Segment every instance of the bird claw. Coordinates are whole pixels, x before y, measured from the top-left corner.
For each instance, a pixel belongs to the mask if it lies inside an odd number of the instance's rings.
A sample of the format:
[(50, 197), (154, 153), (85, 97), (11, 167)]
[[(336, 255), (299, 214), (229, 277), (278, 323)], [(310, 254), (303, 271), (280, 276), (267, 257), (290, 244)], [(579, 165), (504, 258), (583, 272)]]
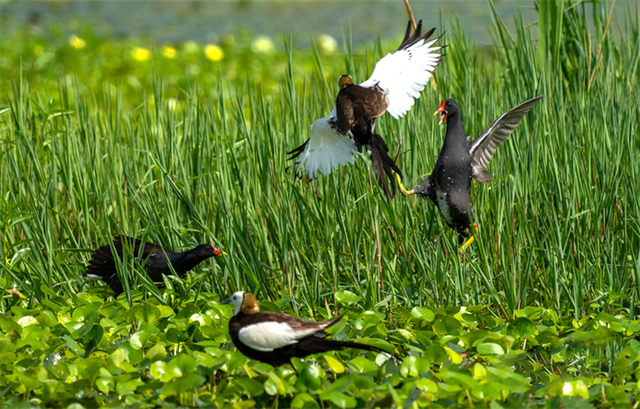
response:
[(413, 194), (413, 190), (407, 191), (405, 187), (403, 186), (402, 181), (400, 177), (401, 176), (394, 172), (394, 174), (397, 180), (399, 189), (404, 196), (408, 196)]

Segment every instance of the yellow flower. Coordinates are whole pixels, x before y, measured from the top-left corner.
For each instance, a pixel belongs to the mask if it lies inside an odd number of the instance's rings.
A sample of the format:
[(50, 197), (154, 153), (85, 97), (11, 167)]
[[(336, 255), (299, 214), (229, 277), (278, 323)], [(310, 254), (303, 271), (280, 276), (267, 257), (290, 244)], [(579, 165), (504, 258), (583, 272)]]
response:
[(338, 44), (336, 40), (331, 35), (323, 34), (318, 37), (317, 43), (321, 52), (325, 54), (331, 54), (337, 50)]
[(162, 48), (162, 55), (167, 58), (170, 59), (175, 59), (177, 56), (177, 50), (174, 48), (170, 46), (166, 46)]
[(269, 37), (264, 35), (260, 35), (252, 42), (251, 47), (252, 51), (256, 53), (271, 54), (275, 51), (275, 45)]
[(151, 57), (151, 52), (147, 49), (139, 47), (134, 47), (132, 50), (131, 54), (134, 59), (138, 61), (145, 61), (150, 59)]
[(206, 46), (205, 45), (204, 51), (206, 58), (212, 61), (217, 62), (223, 59), (224, 57), (224, 52), (219, 46), (210, 44)]
[(73, 35), (69, 38), (69, 42), (72, 47), (76, 49), (81, 49), (85, 47), (86, 46), (86, 42), (82, 39), (75, 35)]

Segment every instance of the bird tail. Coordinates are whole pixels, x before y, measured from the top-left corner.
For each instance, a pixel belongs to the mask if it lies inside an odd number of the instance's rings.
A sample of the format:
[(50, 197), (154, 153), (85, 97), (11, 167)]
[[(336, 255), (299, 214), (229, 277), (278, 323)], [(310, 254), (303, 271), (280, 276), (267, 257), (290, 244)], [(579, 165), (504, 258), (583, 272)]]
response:
[(325, 339), (319, 346), (327, 349), (323, 349), (323, 351), (317, 351), (319, 352), (323, 352), (335, 350), (339, 351), (345, 348), (352, 348), (375, 352), (385, 353), (395, 358), (399, 359), (396, 355), (383, 349), (373, 346), (361, 343), (355, 342), (334, 340), (332, 339)]
[[(392, 158), (388, 155), (389, 149), (380, 135), (373, 133), (366, 147), (371, 153), (371, 158), (374, 170), (385, 193), (388, 199), (394, 198), (396, 193), (397, 187), (394, 172), (398, 174), (402, 181), (402, 173)], [(391, 191), (389, 188), (389, 180), (391, 184)]]

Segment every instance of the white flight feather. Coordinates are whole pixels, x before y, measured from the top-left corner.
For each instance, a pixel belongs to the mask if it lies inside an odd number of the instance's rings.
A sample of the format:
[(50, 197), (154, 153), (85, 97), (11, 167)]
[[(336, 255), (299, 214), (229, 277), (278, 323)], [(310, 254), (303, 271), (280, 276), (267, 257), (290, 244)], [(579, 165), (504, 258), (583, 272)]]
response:
[(336, 167), (350, 163), (354, 163), (353, 155), (359, 154), (352, 139), (347, 136), (340, 133), (330, 125), (330, 121), (336, 120), (336, 108), (334, 107), (330, 114), (315, 121), (310, 127), (311, 133), (309, 140), (305, 149), (300, 158), (296, 160), (296, 174), (304, 167), (304, 171), (308, 179), (313, 179), (317, 178), (318, 174), (327, 175)]
[[(419, 42), (405, 49), (388, 54), (378, 61), (370, 78), (359, 86), (371, 88), (380, 87), (387, 96), (388, 104), (387, 111), (396, 119), (403, 116), (414, 105), (414, 99), (418, 98), (437, 67), (441, 54), (433, 51), (441, 50), (442, 46), (433, 46), (438, 39), (427, 42)], [(308, 179), (315, 179), (319, 174), (326, 175), (339, 166), (354, 162), (353, 158), (358, 152), (352, 139), (338, 132), (330, 124), (336, 117), (336, 106), (330, 114), (315, 121), (311, 126), (311, 135), (304, 151), (296, 161), (296, 175), (303, 168)]]
[(387, 111), (396, 119), (403, 116), (414, 105), (414, 99), (418, 98), (437, 67), (441, 54), (433, 52), (443, 48), (439, 46), (432, 47), (437, 39), (427, 42), (419, 42), (406, 49), (401, 50), (388, 54), (378, 61), (370, 78), (359, 85), (363, 87), (373, 88), (377, 85), (388, 94), (389, 105)]
[(243, 328), (238, 333), (239, 340), (245, 345), (253, 349), (264, 352), (270, 352), (275, 349), (294, 344), (303, 338), (313, 334), (321, 329), (317, 327), (305, 330), (294, 331), (289, 324), (285, 322), (274, 322), (272, 321), (253, 324)]

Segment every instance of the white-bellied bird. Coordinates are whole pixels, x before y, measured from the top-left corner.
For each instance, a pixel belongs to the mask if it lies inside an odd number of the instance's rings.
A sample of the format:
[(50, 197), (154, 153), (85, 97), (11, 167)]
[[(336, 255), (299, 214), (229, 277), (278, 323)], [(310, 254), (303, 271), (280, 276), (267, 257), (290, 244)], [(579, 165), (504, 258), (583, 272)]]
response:
[(235, 312), (229, 322), (229, 332), (233, 343), (239, 351), (249, 358), (270, 364), (275, 367), (291, 363), (291, 358), (303, 358), (312, 354), (330, 351), (338, 351), (344, 348), (355, 348), (364, 350), (391, 354), (383, 349), (360, 343), (328, 339), (325, 330), (334, 325), (342, 319), (343, 315), (338, 316), (332, 320), (320, 322), (307, 322), (297, 317), (285, 313), (275, 312), (260, 312), (256, 297), (249, 292), (238, 291), (220, 304), (232, 304), (235, 308)]
[[(384, 57), (378, 61), (370, 78), (357, 86), (347, 74), (340, 77), (340, 87), (335, 106), (328, 115), (315, 121), (310, 127), (311, 135), (305, 143), (289, 152), (294, 163), (296, 176), (306, 175), (308, 179), (315, 179), (319, 174), (326, 175), (339, 166), (354, 162), (354, 155), (358, 154), (364, 146), (370, 152), (374, 170), (388, 198), (395, 197), (396, 187), (394, 171), (402, 177), (401, 171), (390, 157), (386, 143), (375, 130), (375, 120), (387, 111), (395, 118), (402, 117), (411, 108), (437, 67), (443, 55), (439, 51), (444, 47), (435, 45), (439, 38), (429, 41), (435, 27), (422, 35), (421, 21), (412, 34), (410, 22), (403, 40), (397, 51)], [(387, 176), (391, 183), (392, 191), (388, 187)]]

